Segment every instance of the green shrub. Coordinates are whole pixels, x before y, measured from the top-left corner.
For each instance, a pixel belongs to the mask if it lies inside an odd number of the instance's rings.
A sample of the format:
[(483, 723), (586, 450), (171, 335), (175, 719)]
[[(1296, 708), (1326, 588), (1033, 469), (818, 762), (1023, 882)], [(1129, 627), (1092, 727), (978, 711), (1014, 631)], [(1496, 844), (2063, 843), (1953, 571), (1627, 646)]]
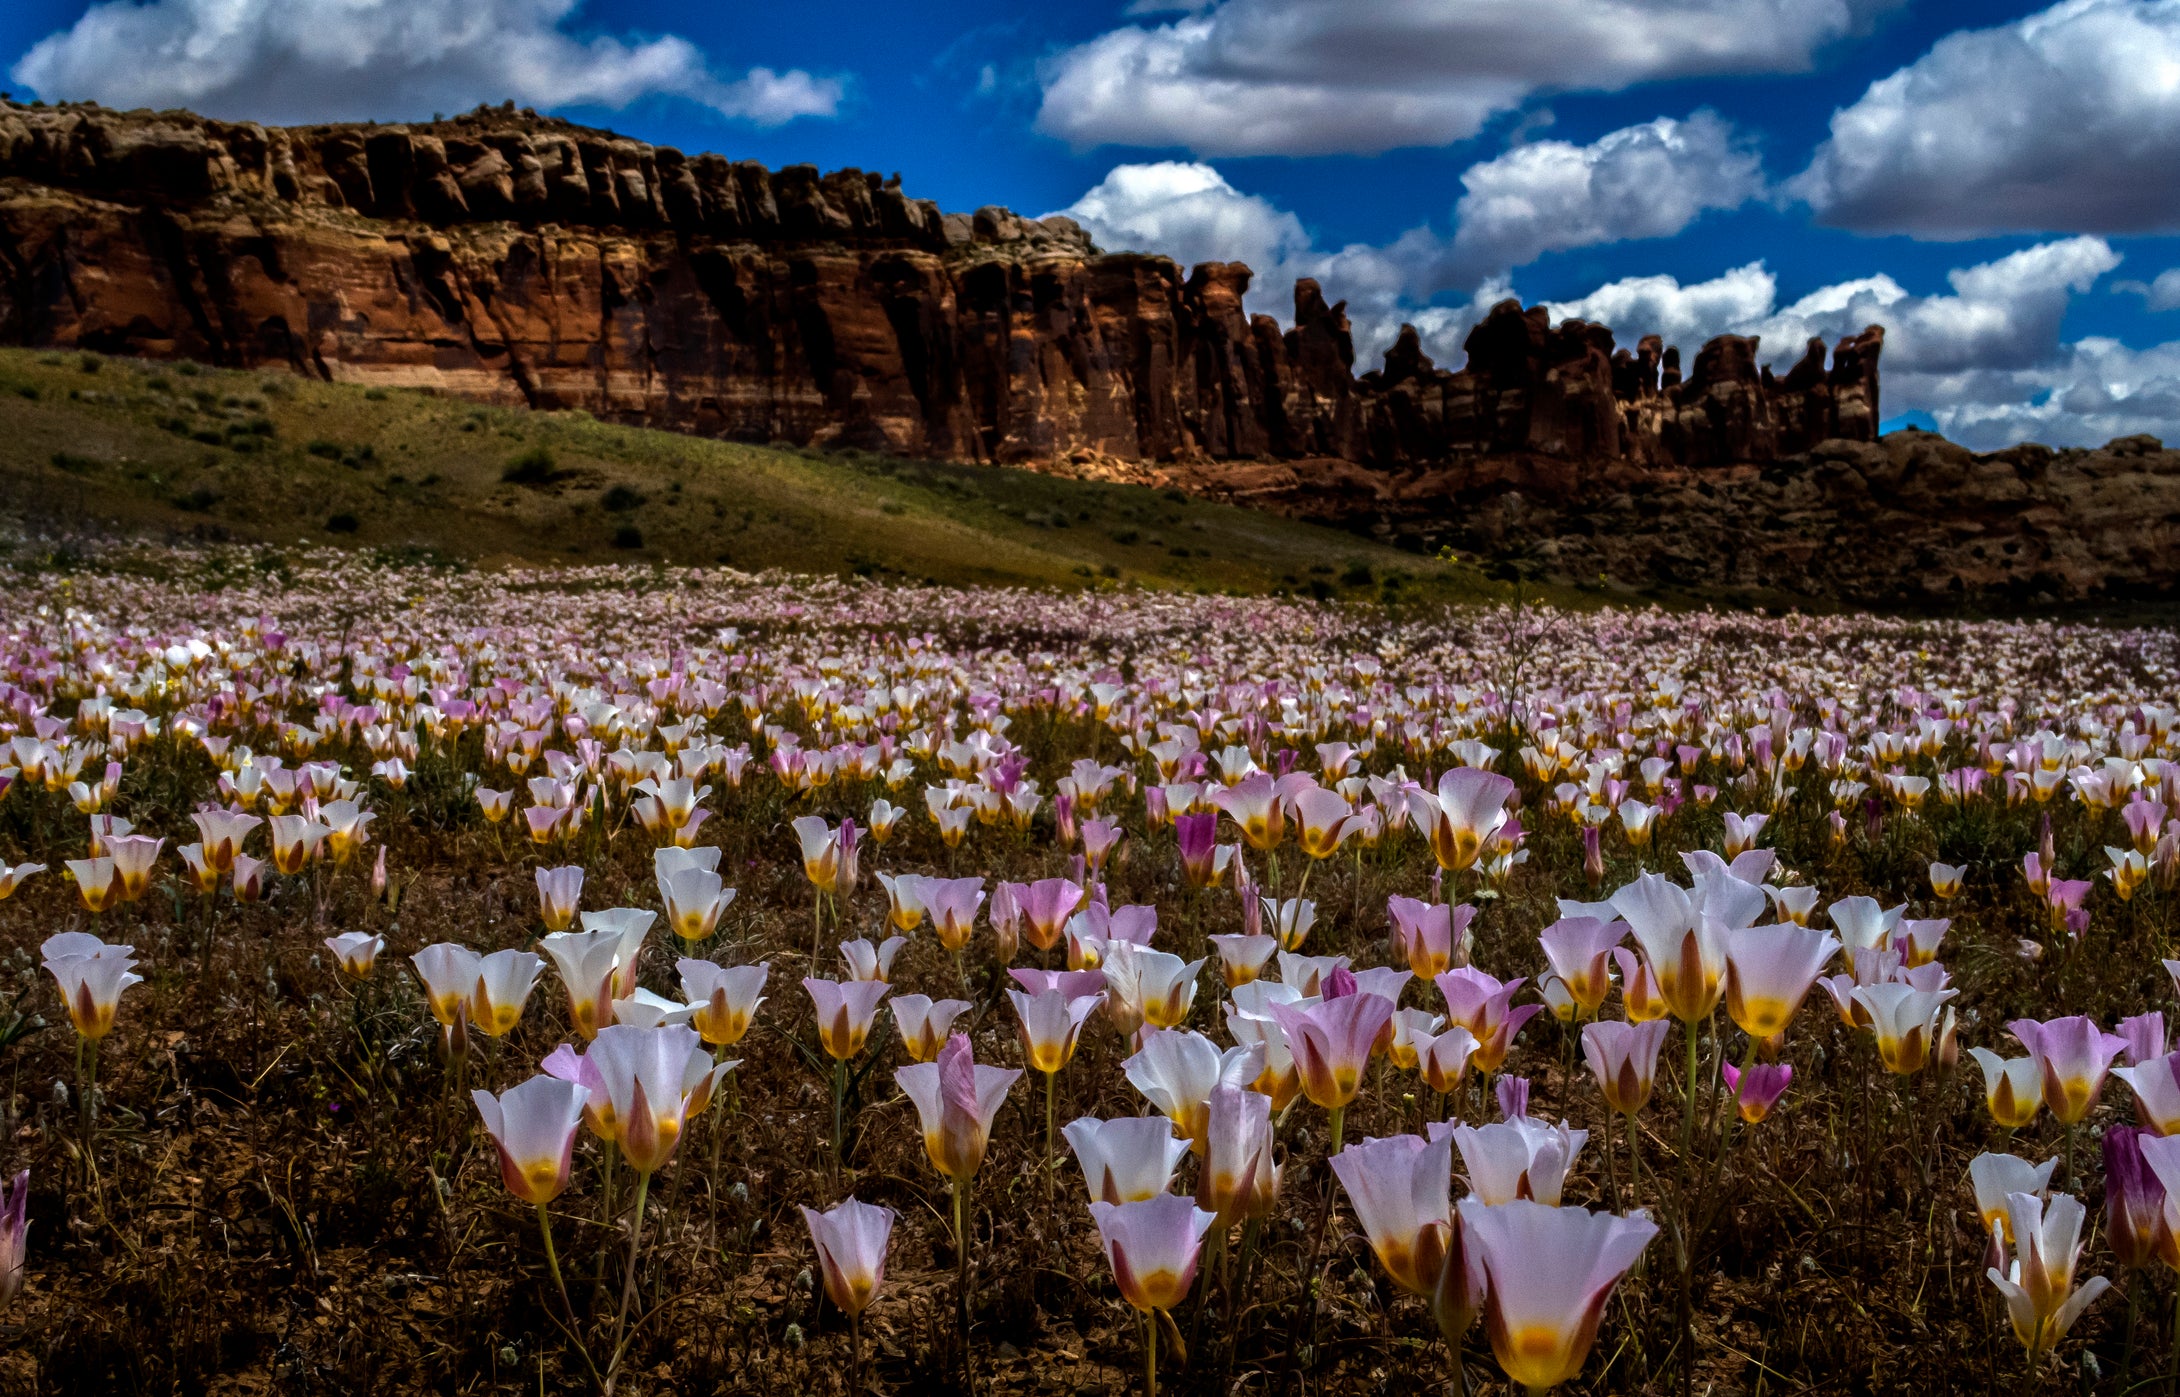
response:
[(612, 535), (612, 544), (615, 548), (627, 550), (641, 549), (644, 545), (644, 538), (640, 529), (632, 524), (623, 524)]
[(600, 500), (601, 505), (607, 512), (624, 513), (640, 508), (646, 501), (646, 497), (634, 489), (624, 484), (616, 484), (604, 493)]
[(360, 529), (360, 523), (356, 515), (343, 511), (330, 517), (324, 527), (327, 532), (339, 534), (354, 534)]
[(561, 478), (562, 474), (550, 449), (538, 445), (514, 457), (502, 471), (501, 478), (503, 482), (532, 487), (548, 485)]

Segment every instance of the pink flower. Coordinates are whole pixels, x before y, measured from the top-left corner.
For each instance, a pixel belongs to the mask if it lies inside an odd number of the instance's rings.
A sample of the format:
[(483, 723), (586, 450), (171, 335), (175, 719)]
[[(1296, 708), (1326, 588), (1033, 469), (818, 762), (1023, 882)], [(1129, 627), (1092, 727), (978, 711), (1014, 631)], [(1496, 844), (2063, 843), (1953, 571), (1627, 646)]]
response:
[(1763, 1120), (1783, 1095), (1792, 1079), (1793, 1068), (1786, 1064), (1752, 1064), (1745, 1074), (1729, 1062), (1722, 1065), (1722, 1073), (1728, 1089), (1735, 1099), (1740, 1117), (1746, 1122), (1753, 1124)]
[(520, 1200), (537, 1205), (548, 1203), (565, 1191), (570, 1179), (573, 1143), (590, 1092), (583, 1086), (549, 1075), (538, 1075), (497, 1097), (483, 1090), (473, 1091), (473, 1100), (498, 1151), (505, 1187)]
[(1380, 995), (1356, 993), (1324, 1000), (1309, 1008), (1273, 1002), (1265, 1007), (1284, 1035), (1299, 1073), (1302, 1091), (1314, 1103), (1329, 1110), (1344, 1109), (1357, 1095), (1377, 1036), (1388, 1027), (1396, 1006)]
[(1199, 1208), (1188, 1198), (1163, 1193), (1147, 1199), (1119, 1204), (1100, 1201), (1090, 1204), (1103, 1247), (1122, 1297), (1137, 1310), (1148, 1312), (1171, 1310), (1185, 1299), (1194, 1282), (1203, 1237), (1215, 1221), (1214, 1215)]
[(934, 1062), (913, 1064), (895, 1071), (896, 1081), (917, 1106), (928, 1156), (940, 1172), (957, 1181), (972, 1178), (982, 1163), (997, 1110), (1022, 1071), (975, 1064), (967, 1034), (953, 1034)]
[(1610, 1291), (1640, 1256), (1658, 1229), (1641, 1210), (1626, 1217), (1520, 1201), (1488, 1207), (1470, 1198), (1458, 1206), (1464, 1233), (1488, 1282), (1487, 1327), (1495, 1355), (1511, 1381), (1538, 1393), (1574, 1377), (1594, 1343)]
[(1543, 1011), (1543, 1005), (1511, 1006), (1512, 997), (1526, 981), (1520, 977), (1504, 982), (1469, 966), (1439, 974), (1435, 982), (1447, 1004), (1449, 1020), (1469, 1030), (1478, 1043), (1472, 1061), (1487, 1077), (1501, 1068), (1516, 1036), (1530, 1017)]
[(1539, 941), (1548, 961), (1584, 1015), (1594, 1015), (1610, 993), (1611, 981), (1608, 963), (1610, 953), (1628, 935), (1629, 927), (1626, 922), (1590, 917), (1564, 917), (1539, 933)]
[(800, 1208), (816, 1249), (827, 1295), (848, 1317), (857, 1317), (869, 1304), (882, 1284), (885, 1256), (896, 1213), (890, 1208), (862, 1203), (851, 1196), (824, 1214), (805, 1207)]
[(2025, 1019), (2011, 1021), (2007, 1026), (2037, 1062), (2043, 1079), (2043, 1101), (2062, 1124), (2073, 1125), (2085, 1118), (2096, 1103), (2111, 1062), (2126, 1048), (2126, 1040), (2104, 1032), (2087, 1017), (2073, 1016), (2042, 1022)]

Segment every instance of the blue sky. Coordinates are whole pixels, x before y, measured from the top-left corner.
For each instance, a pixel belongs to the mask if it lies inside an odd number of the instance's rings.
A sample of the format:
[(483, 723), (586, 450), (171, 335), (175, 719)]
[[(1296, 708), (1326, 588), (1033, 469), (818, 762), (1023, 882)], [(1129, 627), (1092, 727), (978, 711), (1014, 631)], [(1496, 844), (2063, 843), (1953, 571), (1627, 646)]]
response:
[(956, 210), (994, 202), (1031, 214), (1068, 210), (1108, 246), (1245, 259), (1260, 270), (1252, 308), (1283, 314), (1295, 274), (1314, 274), (1350, 305), (1366, 353), (1408, 320), (1446, 363), (1481, 309), (1507, 293), (1610, 323), (1624, 342), (1656, 329), (1691, 351), (1712, 332), (1763, 332), (1769, 359), (1791, 361), (1805, 336), (1887, 324), (1886, 411), (1988, 448), (2022, 438), (2081, 445), (2136, 430), (2180, 434), (2180, 0), (1945, 3), (1923, 0), (1180, 0), (1062, 0), (1031, 7), (981, 0), (727, 5), (627, 0), (17, 0), (0, 10), (0, 54), (16, 94), (195, 109), (272, 121), (420, 118), (506, 97), (653, 141), (765, 160), (900, 171), (910, 191)]

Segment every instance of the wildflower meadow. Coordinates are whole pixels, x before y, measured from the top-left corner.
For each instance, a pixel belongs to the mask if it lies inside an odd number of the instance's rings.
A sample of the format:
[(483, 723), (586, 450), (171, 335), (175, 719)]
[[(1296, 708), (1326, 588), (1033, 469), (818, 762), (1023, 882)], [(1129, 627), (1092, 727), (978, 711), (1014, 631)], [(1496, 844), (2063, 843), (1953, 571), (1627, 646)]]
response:
[(2158, 1391), (2180, 1379), (2180, 1058), (2166, 1032), (2180, 974), (2180, 642), (2166, 629), (1543, 607), (1383, 608), (1136, 592), (977, 591), (659, 567), (455, 572), (317, 552), (205, 583), (207, 554), (146, 549), (13, 579), (0, 624), (0, 1382), (21, 1392), (1169, 1393)]

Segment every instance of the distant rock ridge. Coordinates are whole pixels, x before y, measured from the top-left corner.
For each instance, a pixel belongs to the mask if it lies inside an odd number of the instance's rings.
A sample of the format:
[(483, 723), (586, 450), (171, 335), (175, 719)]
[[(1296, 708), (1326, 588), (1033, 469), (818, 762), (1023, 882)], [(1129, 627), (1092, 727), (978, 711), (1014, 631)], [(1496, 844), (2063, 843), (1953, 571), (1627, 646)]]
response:
[(1783, 379), (1762, 368), (1754, 338), (1716, 338), (1688, 366), (1654, 335), (1622, 348), (1607, 328), (1503, 302), (1471, 332), (1464, 369), (1435, 367), (1407, 327), (1380, 367), (1356, 377), (1349, 320), (1312, 280), (1296, 283), (1292, 329), (1242, 308), (1253, 273), (1238, 262), (1183, 269), (1165, 257), (1101, 253), (1072, 219), (1026, 219), (998, 207), (948, 214), (873, 173), (694, 156), (503, 106), (427, 124), (277, 128), (165, 113), (0, 104), (0, 341), (289, 368), (335, 380), (420, 388), (745, 440), (865, 447), (912, 455), (1074, 469), (1116, 463), (1335, 459), (1378, 471), (1434, 469), (1513, 455), (1578, 466), (1707, 467), (1775, 461), (1833, 439), (1876, 440), (1882, 329), (1810, 349)]

